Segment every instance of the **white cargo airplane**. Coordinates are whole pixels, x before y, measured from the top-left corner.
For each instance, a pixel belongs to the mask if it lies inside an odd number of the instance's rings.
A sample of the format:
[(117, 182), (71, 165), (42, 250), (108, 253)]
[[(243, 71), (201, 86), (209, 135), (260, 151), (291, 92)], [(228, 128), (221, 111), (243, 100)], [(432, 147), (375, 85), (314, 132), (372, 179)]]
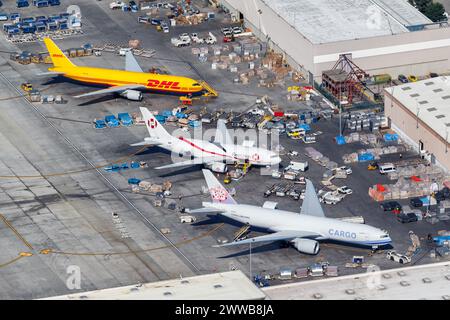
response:
[(392, 240), (387, 232), (371, 226), (343, 221), (325, 217), (313, 185), (310, 180), (306, 180), (306, 193), (300, 213), (277, 210), (273, 206), (269, 206), (265, 203), (262, 207), (250, 205), (238, 204), (208, 169), (203, 171), (213, 202), (203, 202), (203, 208), (188, 211), (192, 214), (203, 214), (214, 213), (223, 215), (236, 221), (256, 227), (265, 229), (274, 233), (216, 246), (217, 247), (281, 240), (288, 241), (299, 251), (308, 254), (317, 254), (319, 250), (319, 240), (331, 240), (350, 244), (368, 246), (373, 249), (390, 244)]
[(214, 143), (208, 141), (195, 139), (189, 139), (182, 137), (175, 137), (169, 134), (148, 109), (140, 107), (140, 110), (147, 127), (150, 137), (145, 138), (143, 142), (132, 144), (134, 146), (155, 145), (181, 156), (191, 155), (191, 159), (186, 161), (177, 162), (172, 164), (156, 167), (156, 169), (161, 169), (174, 168), (202, 164), (210, 165), (216, 162), (222, 162), (226, 161), (227, 163), (244, 162), (248, 161), (251, 165), (266, 166), (270, 166), (280, 164), (281, 160), (277, 153), (266, 149), (241, 145), (232, 144), (232, 140), (227, 130), (224, 122), (219, 120)]

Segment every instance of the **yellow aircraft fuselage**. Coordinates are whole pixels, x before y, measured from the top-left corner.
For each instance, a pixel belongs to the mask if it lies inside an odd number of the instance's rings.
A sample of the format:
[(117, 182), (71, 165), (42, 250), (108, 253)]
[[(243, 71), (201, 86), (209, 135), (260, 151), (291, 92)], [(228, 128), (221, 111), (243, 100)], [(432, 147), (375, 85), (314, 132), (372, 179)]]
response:
[(169, 93), (173, 93), (182, 95), (202, 93), (205, 88), (197, 81), (186, 77), (129, 71), (91, 67), (82, 66), (78, 66), (72, 63), (56, 44), (50, 38), (44, 38), (45, 44), (49, 52), (53, 65), (48, 71), (59, 73), (65, 77), (85, 83), (91, 84), (95, 84), (113, 87), (119, 86), (136, 85), (141, 86), (146, 89)]
[(49, 71), (63, 73), (65, 77), (85, 83), (109, 86), (119, 86), (129, 84), (141, 84), (150, 90), (185, 95), (190, 94), (194, 95), (202, 92), (203, 88), (197, 81), (186, 77), (148, 73), (109, 69), (79, 66), (71, 67), (57, 67), (49, 68)]

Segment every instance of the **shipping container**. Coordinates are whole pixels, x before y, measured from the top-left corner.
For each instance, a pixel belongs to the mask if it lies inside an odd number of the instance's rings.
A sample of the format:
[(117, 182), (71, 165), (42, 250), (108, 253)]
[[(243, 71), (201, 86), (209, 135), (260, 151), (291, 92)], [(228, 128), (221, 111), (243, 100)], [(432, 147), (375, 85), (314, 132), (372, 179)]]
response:
[(388, 83), (392, 81), (392, 79), (391, 75), (387, 74), (378, 74), (380, 75), (375, 75), (371, 78), (371, 82), (374, 84), (381, 84)]

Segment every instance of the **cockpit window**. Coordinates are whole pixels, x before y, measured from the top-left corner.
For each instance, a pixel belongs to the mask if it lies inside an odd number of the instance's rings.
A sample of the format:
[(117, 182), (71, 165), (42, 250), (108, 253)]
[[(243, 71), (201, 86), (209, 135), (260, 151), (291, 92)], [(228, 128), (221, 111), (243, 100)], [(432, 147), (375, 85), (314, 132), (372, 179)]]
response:
[(385, 235), (381, 235), (380, 239), (381, 238), (387, 238), (390, 236), (386, 234)]
[(271, 158), (277, 158), (279, 156), (275, 154), (276, 155), (271, 155)]
[(195, 83), (191, 86), (195, 86), (193, 87), (198, 86), (202, 86), (198, 83)]

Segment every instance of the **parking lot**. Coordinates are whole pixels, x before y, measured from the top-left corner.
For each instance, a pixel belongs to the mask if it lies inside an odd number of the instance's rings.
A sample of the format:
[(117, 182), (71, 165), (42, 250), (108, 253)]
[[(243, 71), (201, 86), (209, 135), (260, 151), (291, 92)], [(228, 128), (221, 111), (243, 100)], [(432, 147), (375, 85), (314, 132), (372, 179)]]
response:
[[(277, 274), (282, 267), (305, 267), (322, 260), (339, 267), (339, 275), (365, 271), (360, 268), (344, 268), (354, 255), (365, 256), (365, 262), (376, 265), (383, 269), (398, 267), (398, 263), (388, 261), (383, 251), (371, 255), (370, 249), (353, 247), (332, 243), (321, 243), (321, 250), (316, 257), (303, 254), (290, 247), (280, 247), (279, 242), (253, 246), (251, 253), (251, 268), (248, 247), (212, 248), (220, 237), (233, 241), (233, 234), (241, 227), (217, 216), (201, 217), (193, 224), (181, 224), (178, 211), (153, 206), (154, 196), (132, 193), (127, 179), (133, 178), (160, 183), (171, 180), (173, 195), (165, 200), (187, 208), (198, 208), (210, 197), (201, 193), (205, 183), (200, 166), (159, 171), (152, 168), (171, 162), (170, 155), (156, 147), (140, 150), (129, 145), (143, 140), (148, 134), (145, 125), (94, 130), (93, 119), (123, 112), (138, 114), (140, 105), (155, 111), (169, 110), (179, 104), (179, 97), (156, 94), (146, 94), (143, 102), (134, 102), (112, 95), (78, 99), (72, 97), (95, 89), (58, 78), (54, 79), (36, 76), (47, 71), (44, 64), (21, 65), (9, 60), (9, 53), (18, 51), (45, 52), (43, 42), (16, 44), (0, 41), (0, 105), (0, 142), (2, 153), (0, 160), (0, 212), (10, 224), (0, 223), (2, 237), (0, 247), (0, 299), (38, 298), (74, 292), (66, 285), (68, 266), (79, 266), (81, 273), (81, 290), (85, 291), (228, 270), (238, 268), (248, 274)], [(171, 38), (183, 33), (216, 34), (221, 44), (220, 28), (231, 25), (229, 18), (218, 12), (215, 19), (200, 24), (171, 27), (169, 33), (159, 32), (150, 24), (138, 24), (138, 16), (143, 14), (110, 9), (108, 1), (79, 0), (84, 33), (54, 41), (63, 49), (78, 47), (88, 43), (98, 46), (105, 44), (127, 44), (129, 40), (139, 39), (141, 47), (156, 51), (152, 58), (137, 58), (144, 71), (154, 68), (205, 81), (220, 94), (218, 98), (194, 101), (192, 109), (197, 112), (206, 107), (209, 112), (222, 109), (243, 112), (253, 107), (258, 98), (267, 95), (271, 101), (286, 109), (307, 109), (307, 104), (286, 100), (287, 87), (294, 83), (287, 79), (283, 86), (265, 87), (252, 80), (247, 84), (235, 83), (236, 74), (226, 70), (212, 69), (210, 62), (203, 62), (191, 52), (192, 46), (176, 48), (171, 44)], [(429, 257), (430, 244), (426, 240), (427, 235), (450, 228), (447, 220), (433, 224), (423, 221), (406, 224), (399, 223), (393, 213), (384, 212), (368, 194), (369, 187), (379, 183), (390, 183), (386, 176), (367, 170), (367, 161), (347, 165), (354, 171), (344, 180), (335, 183), (350, 187), (354, 192), (336, 205), (323, 205), (326, 215), (332, 218), (362, 216), (367, 224), (389, 231), (395, 250), (404, 253), (411, 244), (408, 232), (412, 229), (422, 240), (422, 250), (412, 258), (415, 265), (437, 261)], [(305, 147), (311, 146), (342, 166), (342, 156), (367, 147), (359, 143), (336, 145), (335, 138), (339, 133), (339, 119), (335, 114), (331, 120), (322, 119), (311, 125), (313, 132), (322, 131), (315, 144), (309, 145), (281, 134), (280, 143), (284, 148), (282, 167), (286, 167), (291, 160), (309, 160), (309, 169), (305, 174), (319, 190), (325, 169), (305, 156)], [(254, 166), (244, 178), (227, 186), (236, 190), (235, 200), (239, 203), (262, 205), (266, 200), (263, 195), (267, 187), (279, 181), (269, 176), (260, 175), (259, 169)], [(62, 95), (67, 104), (30, 104), (21, 94), (20, 84), (26, 81), (47, 94)], [(125, 66), (124, 57), (104, 51), (102, 55), (73, 59), (76, 64), (121, 69)], [(145, 161), (149, 167), (106, 173), (103, 167), (118, 161)], [(20, 9), (27, 16), (55, 14), (65, 10), (64, 6), (39, 9), (32, 6)], [(301, 200), (271, 197), (270, 201), (278, 201), (278, 208), (296, 212), (300, 210)], [(380, 162), (399, 161), (399, 153), (381, 157)], [(413, 152), (402, 152), (402, 160), (417, 157)], [(17, 11), (14, 5), (4, 3), (2, 11)], [(298, 157), (286, 156), (288, 150), (298, 151)], [(114, 212), (120, 219), (120, 228), (112, 217)], [(163, 234), (161, 228), (169, 228), (171, 233)], [(263, 234), (252, 230), (250, 237)], [(121, 237), (124, 227), (129, 237)], [(410, 200), (400, 200), (400, 204), (408, 204)], [(215, 123), (205, 127), (215, 128)]]

